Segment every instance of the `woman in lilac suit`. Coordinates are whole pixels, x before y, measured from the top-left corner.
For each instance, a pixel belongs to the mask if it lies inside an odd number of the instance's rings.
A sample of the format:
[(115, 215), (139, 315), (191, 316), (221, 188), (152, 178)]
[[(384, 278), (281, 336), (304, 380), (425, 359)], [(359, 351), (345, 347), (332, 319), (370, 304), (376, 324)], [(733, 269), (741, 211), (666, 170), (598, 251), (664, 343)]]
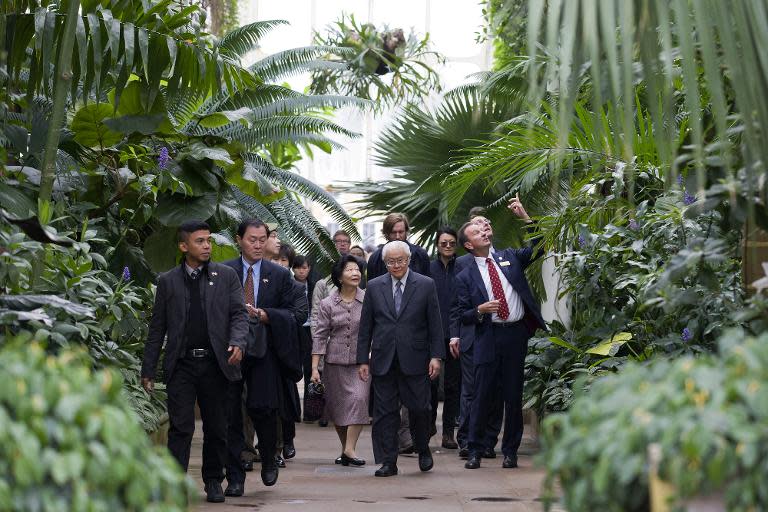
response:
[(357, 353), (357, 340), (364, 293), (359, 287), (363, 270), (361, 261), (350, 255), (344, 255), (333, 267), (331, 278), (337, 289), (320, 302), (317, 314), (316, 327), (313, 331), (312, 372), (312, 382), (321, 382), (318, 367), (320, 357), (324, 355), (323, 382), (326, 392), (326, 417), (334, 424), (342, 446), (342, 455), (336, 460), (345, 466), (362, 466), (366, 462), (356, 456), (356, 445), (364, 425), (369, 424), (369, 405), (370, 381), (363, 381), (359, 378), (356, 361)]

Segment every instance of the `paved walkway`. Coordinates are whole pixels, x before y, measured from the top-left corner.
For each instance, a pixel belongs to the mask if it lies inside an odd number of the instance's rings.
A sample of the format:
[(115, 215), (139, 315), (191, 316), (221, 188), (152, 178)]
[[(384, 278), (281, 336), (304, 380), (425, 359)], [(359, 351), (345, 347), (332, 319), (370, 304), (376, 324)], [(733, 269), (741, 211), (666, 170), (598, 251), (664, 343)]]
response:
[[(272, 487), (264, 487), (260, 480), (258, 464), (253, 472), (248, 473), (243, 497), (229, 498), (222, 504), (205, 503), (200, 476), (202, 429), (198, 421), (189, 472), (199, 484), (201, 502), (194, 510), (199, 512), (268, 511), (346, 512), (395, 510), (420, 511), (453, 511), (518, 512), (543, 510), (539, 497), (544, 472), (534, 468), (531, 454), (521, 454), (518, 469), (501, 469), (502, 457), (483, 461), (483, 466), (476, 470), (465, 470), (456, 450), (443, 450), (439, 445), (440, 435), (432, 437), (431, 443), (435, 464), (430, 472), (420, 473), (416, 455), (401, 456), (398, 461), (399, 475), (386, 478), (376, 478), (372, 475), (377, 468), (373, 461), (369, 426), (364, 429), (358, 447), (358, 455), (369, 462), (362, 468), (343, 467), (332, 462), (341, 453), (338, 439), (332, 426), (322, 428), (315, 424), (297, 424), (296, 448), (297, 456), (287, 462), (287, 468), (280, 470), (278, 483)], [(524, 438), (524, 448), (531, 441)]]

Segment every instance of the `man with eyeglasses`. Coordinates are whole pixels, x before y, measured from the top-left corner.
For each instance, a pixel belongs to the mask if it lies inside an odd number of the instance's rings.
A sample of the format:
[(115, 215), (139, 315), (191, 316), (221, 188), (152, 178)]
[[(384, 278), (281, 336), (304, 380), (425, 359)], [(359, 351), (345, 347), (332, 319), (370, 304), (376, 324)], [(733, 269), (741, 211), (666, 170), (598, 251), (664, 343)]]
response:
[(439, 377), (441, 361), (445, 357), (442, 324), (436, 287), (432, 279), (411, 270), (409, 266), (411, 254), (409, 245), (403, 241), (392, 241), (383, 246), (382, 255), (388, 273), (369, 282), (362, 308), (358, 338), (357, 357), (360, 379), (372, 378), (373, 414), (372, 436), (374, 444), (379, 447), (378, 460), (383, 465), (374, 473), (378, 478), (397, 475), (399, 411), (402, 404), (408, 409), (420, 471), (429, 471), (433, 466), (433, 459), (428, 445), (431, 395), (430, 381)]
[[(459, 453), (460, 458), (466, 459), (469, 453), (468, 446), (469, 429), (472, 399), (474, 395), (474, 376), (473, 345), (471, 336), (459, 341), (458, 326), (454, 326), (450, 334), (449, 351), (452, 356), (458, 358), (460, 362), (461, 382), (458, 427), (456, 435), (456, 440), (460, 448)], [(491, 391), (491, 400), (485, 426), (485, 442), (486, 448), (482, 454), (482, 458), (496, 458), (495, 448), (502, 426), (504, 411), (501, 384)], [(493, 255), (496, 251), (493, 245), (493, 230), (491, 221), (485, 216), (485, 208), (476, 206), (469, 210), (469, 222), (478, 226), (487, 237), (490, 242), (489, 253)], [(470, 252), (456, 258), (454, 269), (455, 275), (459, 274), (463, 269), (474, 263), (474, 257)]]
[[(456, 276), (456, 298), (451, 315), (454, 327), (459, 326), (461, 350), (464, 354), (467, 343), (472, 345), (474, 369), (474, 394), (471, 403), (468, 444), (469, 454), (465, 469), (479, 469), (482, 455), (488, 449), (486, 426), (495, 392), (501, 383), (505, 411), (504, 434), (502, 441), (503, 468), (517, 468), (517, 453), (523, 434), (522, 399), (524, 380), (524, 370), (528, 339), (537, 328), (545, 328), (538, 301), (533, 296), (524, 272), (525, 268), (544, 253), (540, 248), (535, 254), (532, 245), (519, 249), (509, 248), (490, 254), (491, 241), (486, 231), (479, 224), (468, 222), (459, 229), (458, 242), (472, 254), (473, 262)], [(527, 223), (533, 223), (516, 195), (507, 206), (513, 214)]]
[[(449, 354), (449, 345), (450, 337), (449, 321), (451, 304), (455, 294), (455, 270), (457, 235), (454, 229), (447, 227), (440, 227), (437, 232), (437, 257), (431, 262), (430, 273), (435, 283), (438, 293), (443, 328), (446, 357), (444, 364), (443, 375), (444, 403), (442, 419), (442, 448), (453, 449), (459, 448), (453, 434), (459, 414), (459, 398), (461, 386), (461, 371), (459, 359)], [(432, 430), (436, 431), (436, 425), (438, 402), (439, 380), (432, 381)]]
[[(409, 268), (423, 275), (429, 276), (430, 268), (430, 260), (426, 251), (421, 247), (411, 243), (407, 240), (410, 228), (407, 216), (401, 213), (390, 213), (384, 218), (382, 232), (388, 242), (395, 241), (402, 241), (408, 245), (411, 256), (409, 262)], [(370, 256), (368, 262), (367, 275), (368, 281), (385, 274), (389, 271), (388, 270), (383, 260), (382, 248), (379, 248)]]

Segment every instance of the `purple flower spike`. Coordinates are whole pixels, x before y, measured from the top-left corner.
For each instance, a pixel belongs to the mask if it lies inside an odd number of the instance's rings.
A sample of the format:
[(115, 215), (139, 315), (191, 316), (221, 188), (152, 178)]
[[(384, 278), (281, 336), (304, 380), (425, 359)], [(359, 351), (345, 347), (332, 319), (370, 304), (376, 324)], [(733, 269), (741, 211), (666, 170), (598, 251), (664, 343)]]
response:
[(629, 228), (632, 230), (638, 230), (640, 226), (636, 220), (637, 219), (631, 219), (630, 223), (629, 224)]
[(683, 178), (682, 174), (681, 174), (677, 176), (677, 181), (678, 185), (682, 186), (683, 182)]
[(578, 244), (581, 248), (582, 247), (586, 246), (586, 240), (583, 235), (579, 235), (578, 238)]
[(159, 155), (157, 160), (158, 162), (158, 166), (162, 169), (166, 169), (171, 159), (167, 147), (160, 148)]
[(690, 194), (686, 191), (684, 191), (683, 197), (683, 201), (686, 206), (688, 206), (696, 202), (696, 196)]
[(122, 278), (124, 281), (128, 281), (131, 279), (131, 275), (130, 270), (128, 266), (125, 266), (123, 269), (122, 274)]
[(681, 334), (680, 339), (684, 342), (688, 342), (692, 340), (693, 339), (693, 335), (688, 327), (684, 328)]

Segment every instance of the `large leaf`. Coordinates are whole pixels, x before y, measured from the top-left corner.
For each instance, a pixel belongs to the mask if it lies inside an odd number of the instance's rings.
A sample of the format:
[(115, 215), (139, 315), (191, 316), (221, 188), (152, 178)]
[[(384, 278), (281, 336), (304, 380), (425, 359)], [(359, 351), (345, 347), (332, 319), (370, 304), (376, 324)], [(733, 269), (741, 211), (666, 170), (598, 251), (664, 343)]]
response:
[(113, 146), (122, 140), (123, 136), (122, 134), (111, 129), (105, 122), (113, 113), (113, 107), (107, 104), (92, 104), (80, 108), (75, 115), (71, 123), (70, 128), (73, 132), (75, 141), (85, 146), (93, 148), (107, 148)]
[(0, 203), (3, 209), (17, 219), (25, 219), (37, 213), (36, 205), (20, 190), (12, 187), (4, 182), (0, 182)]
[(70, 315), (81, 317), (93, 318), (95, 316), (93, 311), (90, 307), (79, 304), (73, 302), (54, 295), (40, 295), (31, 294), (27, 295), (6, 295), (0, 296), (0, 304), (10, 309), (29, 311), (39, 308), (43, 308), (48, 307), (61, 310)]
[(158, 197), (158, 204), (155, 213), (156, 218), (164, 225), (171, 227), (178, 226), (186, 221), (193, 220), (200, 220), (204, 221), (211, 217), (215, 211), (218, 197), (216, 193), (209, 193), (202, 196), (190, 197), (177, 194), (163, 194)]
[(597, 345), (586, 351), (587, 353), (605, 356), (615, 356), (621, 346), (633, 338), (632, 334), (628, 332), (621, 332), (611, 337), (602, 341)]
[(176, 229), (172, 228), (161, 228), (152, 233), (144, 242), (143, 254), (152, 271), (157, 273), (165, 271), (173, 267), (176, 263), (176, 259), (179, 252), (177, 241)]

